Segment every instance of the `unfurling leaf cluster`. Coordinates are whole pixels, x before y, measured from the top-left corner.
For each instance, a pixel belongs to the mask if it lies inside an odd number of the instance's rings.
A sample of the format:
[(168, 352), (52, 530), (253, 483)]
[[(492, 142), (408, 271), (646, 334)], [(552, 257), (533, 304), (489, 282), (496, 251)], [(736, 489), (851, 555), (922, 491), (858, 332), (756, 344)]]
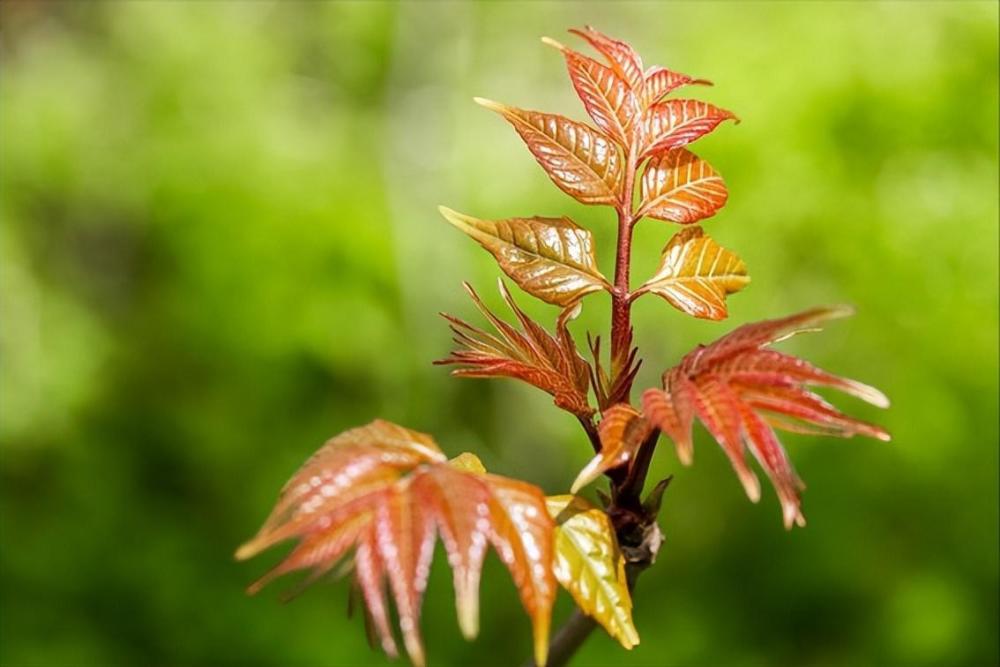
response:
[[(569, 495), (547, 496), (535, 485), (487, 473), (478, 458), (467, 452), (449, 461), (429, 436), (380, 420), (334, 437), (290, 479), (261, 530), (236, 553), (244, 559), (289, 538), (299, 541), (285, 559), (250, 587), (251, 593), (287, 571), (309, 569), (306, 585), (337, 568), (350, 573), (365, 605), (367, 625), (390, 656), (397, 652), (386, 593), (391, 593), (405, 649), (416, 665), (425, 663), (418, 619), (436, 539), (441, 538), (453, 574), (459, 627), (468, 639), (478, 633), (479, 581), (486, 552), (492, 547), (511, 574), (533, 628), (535, 663), (545, 664), (556, 581), (568, 590), (579, 608), (628, 649), (640, 642), (632, 617), (629, 575), (651, 565), (663, 538), (656, 521), (667, 479), (640, 498), (658, 436), (671, 439), (683, 465), (693, 461), (693, 425), (698, 420), (721, 446), (752, 502), (760, 499), (760, 485), (746, 458), (747, 449), (774, 485), (786, 526), (804, 525), (799, 492), (804, 488), (774, 431), (890, 439), (883, 429), (843, 414), (810, 387), (832, 388), (885, 408), (889, 400), (875, 388), (836, 376), (770, 346), (850, 311), (845, 308), (818, 308), (780, 319), (747, 324), (687, 354), (633, 405), (630, 394), (640, 366), (630, 318), (630, 305), (644, 294), (655, 294), (688, 316), (717, 321), (728, 317), (728, 297), (750, 283), (745, 263), (696, 224), (718, 213), (729, 194), (718, 171), (690, 150), (689, 145), (736, 115), (705, 101), (666, 97), (683, 86), (710, 83), (660, 66), (645, 67), (633, 47), (588, 28), (570, 31), (596, 50), (599, 60), (544, 38), (563, 55), (570, 79), (593, 125), (552, 114), (475, 98), (509, 122), (553, 184), (580, 203), (611, 207), (619, 229), (612, 279), (601, 272), (593, 234), (567, 217), (508, 217), (489, 221), (440, 207), (443, 218), (491, 253), (503, 273), (528, 295), (560, 308), (553, 334), (520, 309), (501, 278), (498, 289), (512, 316), (510, 321), (494, 314), (467, 282), (464, 287), (489, 326), (486, 330), (446, 313), (457, 349), (441, 361), (458, 377), (506, 377), (523, 381), (549, 394), (556, 405), (580, 420), (595, 455), (576, 477)], [(636, 289), (630, 287), (632, 230), (644, 217), (684, 226), (666, 241), (657, 270)], [(591, 361), (583, 358), (568, 328), (588, 296), (607, 291), (612, 303), (608, 360), (602, 359), (601, 336), (586, 335)], [(611, 484), (600, 509), (575, 493), (604, 475)]]

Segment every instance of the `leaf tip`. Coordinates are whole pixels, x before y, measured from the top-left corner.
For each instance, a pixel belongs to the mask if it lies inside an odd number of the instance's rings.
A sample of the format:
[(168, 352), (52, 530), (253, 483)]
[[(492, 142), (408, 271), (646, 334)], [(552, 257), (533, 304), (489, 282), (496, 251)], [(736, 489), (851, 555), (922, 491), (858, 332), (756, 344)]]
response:
[(791, 530), (794, 526), (805, 527), (806, 523), (805, 517), (801, 512), (798, 503), (795, 501), (789, 500), (782, 503), (784, 526), (786, 530)]
[(555, 48), (560, 51), (566, 51), (566, 46), (553, 39), (546, 36), (541, 37), (541, 42), (546, 45)]
[(255, 539), (241, 545), (234, 554), (234, 558), (239, 561), (243, 561), (251, 558), (261, 551), (256, 539)]
[(848, 380), (844, 388), (848, 393), (878, 408), (886, 409), (890, 407), (890, 400), (884, 393), (872, 386), (860, 382)]
[(839, 304), (821, 309), (824, 319), (839, 319), (852, 316), (857, 312), (853, 306), (846, 304)]
[(459, 212), (442, 205), (438, 205), (438, 210), (444, 219), (450, 224), (463, 231), (469, 226), (466, 220), (467, 216), (465, 216)]
[(761, 495), (760, 483), (755, 474), (748, 469), (738, 471), (738, 475), (746, 493), (749, 499), (752, 503), (756, 503), (760, 501)]
[(477, 104), (483, 107), (502, 114), (506, 113), (507, 107), (504, 105), (495, 101), (480, 97), (473, 97), (473, 101)]
[(473, 640), (478, 636), (479, 628), (479, 615), (478, 596), (475, 592), (463, 591), (458, 597), (457, 605), (458, 621), (461, 632), (464, 638), (469, 641)]
[(539, 618), (535, 627), (534, 654), (537, 667), (545, 667), (547, 661), (549, 646), (549, 620), (547, 616), (544, 618)]
[(675, 449), (679, 460), (684, 466), (688, 467), (693, 464), (693, 448), (690, 443), (675, 443)]
[(599, 454), (593, 458), (580, 472), (574, 481), (570, 488), (570, 493), (575, 495), (584, 487), (597, 478), (600, 474), (600, 468), (602, 460)]

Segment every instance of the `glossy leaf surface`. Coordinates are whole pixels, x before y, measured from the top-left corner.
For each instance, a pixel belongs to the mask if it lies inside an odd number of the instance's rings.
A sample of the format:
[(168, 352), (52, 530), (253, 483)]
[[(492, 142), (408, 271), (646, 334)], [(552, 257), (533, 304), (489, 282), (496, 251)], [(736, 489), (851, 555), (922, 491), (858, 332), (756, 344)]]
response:
[(555, 521), (555, 575), (560, 584), (569, 591), (580, 609), (601, 624), (610, 635), (620, 642), (623, 647), (630, 649), (640, 642), (632, 620), (632, 603), (626, 580), (624, 559), (619, 550), (614, 530), (606, 513), (581, 498), (570, 495), (549, 496), (546, 500), (550, 515)]
[(416, 666), (425, 663), (419, 627), (420, 610), (436, 537), (441, 536), (453, 571), (460, 627), (469, 638), (478, 631), (478, 584), (487, 545), (492, 545), (511, 573), (534, 628), (536, 661), (545, 663), (551, 610), (555, 595), (555, 579), (552, 571), (554, 530), (541, 490), (529, 484), (481, 472), (482, 464), (470, 453), (448, 462), (429, 436), (380, 420), (336, 436), (303, 465), (284, 488), (271, 515), (257, 535), (237, 551), (237, 559), (249, 558), (279, 541), (295, 538), (300, 541), (286, 558), (249, 589), (253, 593), (275, 576), (298, 569), (312, 569), (308, 582), (329, 571), (353, 549), (355, 578), (384, 651), (396, 655), (385, 594), (386, 583), (394, 601), (406, 650)]
[(647, 69), (644, 75), (644, 81), (643, 94), (641, 100), (644, 109), (655, 103), (674, 90), (682, 86), (695, 84), (712, 85), (709, 81), (702, 79), (696, 79), (688, 75), (672, 71), (662, 66), (654, 66)]
[(603, 413), (599, 428), (599, 434), (602, 447), (600, 452), (582, 469), (571, 487), (571, 492), (575, 494), (584, 486), (595, 480), (609, 470), (627, 464), (633, 457), (641, 444), (649, 434), (652, 428), (648, 421), (632, 406), (625, 404), (618, 404), (608, 409)]
[(682, 147), (654, 154), (647, 164), (641, 183), (641, 203), (637, 215), (684, 224), (691, 224), (713, 215), (725, 204), (728, 198), (728, 192), (720, 175), (705, 161)]
[(572, 84), (590, 116), (598, 127), (617, 140), (625, 147), (631, 139), (632, 129), (638, 118), (640, 112), (638, 95), (614, 69), (570, 49), (555, 41), (546, 38), (542, 40), (563, 52)]
[(593, 128), (559, 115), (519, 109), (476, 97), (478, 103), (500, 114), (511, 123), (541, 166), (560, 189), (584, 204), (613, 204), (619, 197), (623, 172), (622, 158), (616, 145), (608, 136)]
[(875, 388), (830, 374), (802, 360), (767, 348), (772, 344), (800, 332), (813, 330), (825, 320), (850, 314), (847, 308), (821, 308), (780, 319), (744, 325), (707, 346), (700, 346), (684, 357), (679, 365), (663, 374), (663, 389), (649, 389), (642, 395), (645, 416), (674, 441), (680, 458), (687, 465), (691, 460), (691, 427), (696, 416), (725, 451), (752, 501), (759, 499), (759, 483), (746, 462), (745, 452), (748, 448), (769, 477), (781, 501), (785, 526), (804, 525), (799, 494), (803, 487), (773, 429), (851, 437), (857, 434), (888, 441), (889, 434), (879, 427), (847, 416), (808, 389), (809, 385), (832, 387), (880, 407), (888, 407), (888, 399)]
[(469, 285), (465, 285), (476, 306), (497, 331), (497, 335), (490, 334), (455, 317), (444, 315), (449, 321), (459, 347), (449, 357), (434, 363), (459, 365), (451, 374), (462, 377), (510, 377), (524, 381), (545, 391), (554, 397), (556, 405), (576, 415), (586, 417), (593, 413), (587, 398), (590, 373), (589, 365), (580, 356), (566, 326), (567, 322), (577, 311), (573, 308), (564, 310), (557, 323), (556, 336), (552, 336), (540, 325), (526, 315), (516, 304), (503, 283), (499, 281), (501, 294), (521, 325), (520, 331), (493, 314)]
[(681, 147), (693, 142), (711, 131), (725, 120), (738, 120), (733, 113), (703, 101), (690, 99), (672, 99), (655, 103), (643, 114), (640, 130), (640, 155), (645, 156), (657, 152)]
[(604, 56), (615, 71), (634, 91), (641, 91), (644, 81), (644, 76), (642, 60), (636, 51), (628, 44), (622, 41), (614, 39), (598, 31), (589, 25), (582, 29), (572, 29), (570, 32), (588, 41), (592, 47)]
[(727, 316), (726, 296), (744, 288), (749, 282), (746, 265), (738, 256), (721, 246), (705, 234), (700, 227), (689, 227), (675, 234), (664, 248), (660, 265), (656, 273), (634, 293), (636, 297), (648, 291), (659, 295), (681, 311), (698, 318), (720, 320)]
[(592, 234), (567, 218), (513, 218), (494, 221), (477, 219), (440, 206), (439, 211), (453, 225), (473, 238), (495, 257), (501, 269), (528, 293), (550, 304), (568, 306), (586, 295), (611, 286), (597, 268)]

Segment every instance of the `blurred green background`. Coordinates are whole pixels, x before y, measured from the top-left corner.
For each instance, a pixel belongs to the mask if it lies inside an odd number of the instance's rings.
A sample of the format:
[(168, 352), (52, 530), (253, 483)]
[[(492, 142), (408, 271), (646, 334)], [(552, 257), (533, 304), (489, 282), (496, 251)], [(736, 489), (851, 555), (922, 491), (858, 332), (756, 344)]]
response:
[[(682, 470), (667, 446), (657, 452), (654, 475), (677, 474), (662, 517), (668, 541), (634, 597), (642, 644), (629, 654), (596, 634), (577, 658), (578, 665), (995, 665), (998, 661), (998, 5), (994, 3), (415, 3), (139, 2), (62, 4), (24, 1), (0, 5), (0, 332), (1, 664), (8, 665), (382, 665), (386, 659), (367, 648), (361, 618), (345, 618), (346, 583), (317, 586), (289, 605), (279, 603), (281, 585), (248, 599), (242, 589), (281, 554), (236, 564), (232, 550), (259, 527), (283, 481), (326, 437), (379, 416), (434, 434), (447, 453), (473, 450), (493, 469), (563, 492), (588, 457), (576, 423), (540, 393), (509, 381), (454, 380), (429, 363), (450, 350), (441, 309), (478, 321), (459, 284), (467, 278), (496, 305), (493, 260), (437, 217), (439, 202), (483, 217), (568, 214), (597, 232), (601, 260), (609, 274), (614, 223), (609, 211), (577, 204), (554, 189), (505, 123), (470, 102), (473, 95), (583, 117), (557, 54), (537, 41), (586, 22), (633, 42), (645, 59), (715, 81), (691, 93), (736, 111), (744, 122), (723, 127), (696, 146), (728, 179), (731, 203), (705, 227), (751, 266), (752, 288), (732, 298), (730, 323), (693, 322), (651, 296), (635, 306), (637, 338), (646, 360), (637, 388), (649, 386), (688, 349), (739, 324), (826, 303), (853, 302), (859, 315), (783, 345), (833, 371), (879, 385), (894, 401), (885, 414), (846, 398), (839, 405), (890, 428), (894, 443), (783, 437), (805, 481), (808, 528), (785, 533), (772, 492), (757, 507), (748, 503), (721, 452), (700, 432), (696, 466)], [(507, 575), (492, 556), (484, 579), (482, 636), (466, 644), (455, 626), (450, 579), (438, 553), (423, 620), (432, 665), (512, 665), (528, 655), (529, 628)], [(650, 220), (639, 227), (634, 277), (649, 275), (673, 227)], [(607, 299), (596, 295), (573, 327), (578, 336), (607, 327)], [(520, 299), (532, 314), (552, 323), (555, 309)]]

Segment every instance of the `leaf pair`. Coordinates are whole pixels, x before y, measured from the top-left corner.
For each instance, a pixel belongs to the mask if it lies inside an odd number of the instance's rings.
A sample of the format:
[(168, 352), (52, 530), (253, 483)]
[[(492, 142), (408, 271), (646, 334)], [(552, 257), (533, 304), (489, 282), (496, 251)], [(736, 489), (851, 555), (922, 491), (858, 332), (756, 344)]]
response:
[(492, 545), (513, 577), (534, 629), (536, 663), (545, 664), (556, 579), (570, 591), (583, 610), (592, 615), (628, 648), (639, 641), (631, 620), (631, 606), (623, 570), (624, 566), (607, 516), (580, 499), (565, 496), (546, 499), (534, 485), (487, 473), (476, 456), (466, 453), (448, 462), (431, 437), (379, 419), (333, 438), (301, 467), (285, 486), (272, 513), (256, 536), (237, 551), (237, 558), (246, 559), (283, 540), (296, 538), (300, 541), (288, 556), (248, 589), (254, 593), (274, 577), (299, 569), (312, 569), (307, 584), (329, 571), (353, 548), (354, 576), (384, 651), (397, 655), (385, 595), (386, 580), (394, 601), (406, 650), (416, 665), (425, 663), (418, 621), (436, 537), (440, 535), (453, 570), (459, 625), (468, 639), (478, 634), (479, 581), (487, 548)]
[(556, 337), (551, 335), (517, 306), (502, 280), (498, 280), (501, 295), (520, 323), (521, 331), (491, 313), (476, 293), (466, 282), (466, 289), (480, 311), (494, 327), (498, 335), (493, 335), (450, 315), (441, 314), (450, 322), (455, 341), (460, 347), (447, 358), (434, 363), (460, 365), (451, 374), (462, 377), (510, 377), (524, 381), (552, 395), (557, 406), (582, 418), (589, 418), (593, 411), (588, 402), (590, 367), (577, 351), (576, 346), (567, 328), (567, 321), (576, 315), (577, 309), (566, 309), (558, 319)]

